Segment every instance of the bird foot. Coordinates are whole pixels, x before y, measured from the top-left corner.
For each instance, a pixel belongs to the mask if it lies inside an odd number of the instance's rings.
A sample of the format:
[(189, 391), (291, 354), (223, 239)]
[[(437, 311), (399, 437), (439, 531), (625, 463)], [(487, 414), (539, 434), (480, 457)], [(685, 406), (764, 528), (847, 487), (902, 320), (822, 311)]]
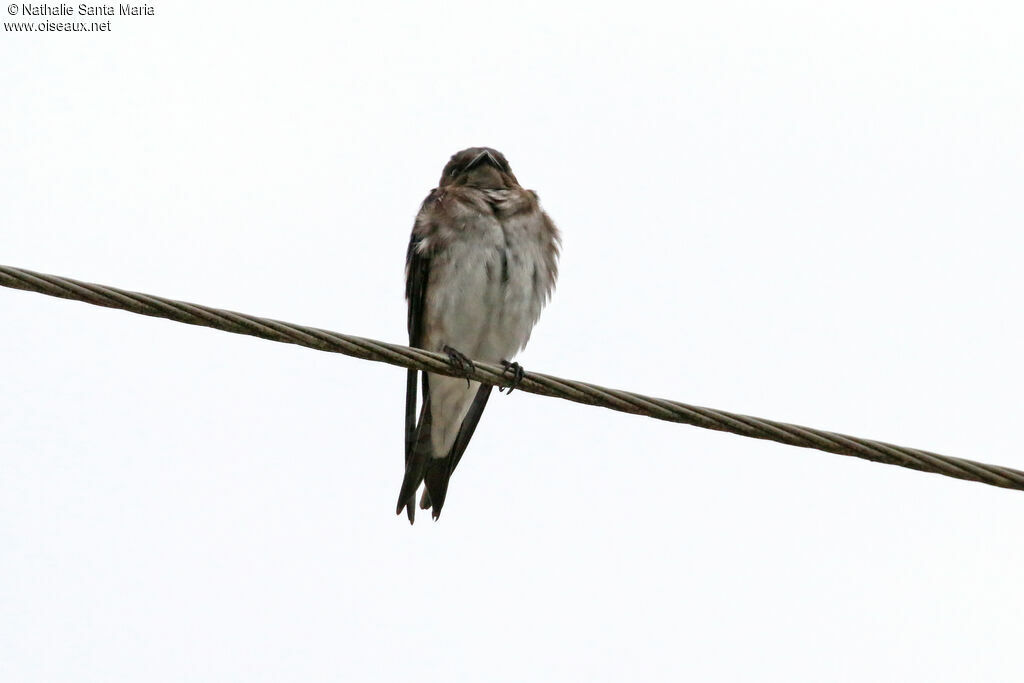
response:
[[(510, 362), (502, 359), (501, 363), (505, 369), (502, 374), (503, 376), (511, 372), (512, 378), (507, 389), (507, 394), (511, 394), (513, 390), (519, 386), (523, 379), (525, 374), (524, 370), (518, 362)], [(499, 388), (499, 392), (503, 392), (505, 388)]]
[(450, 364), (457, 370), (461, 372), (466, 379), (467, 383), (467, 389), (470, 385), (470, 378), (475, 368), (473, 361), (462, 353), (450, 346), (445, 345), (442, 350), (448, 356)]

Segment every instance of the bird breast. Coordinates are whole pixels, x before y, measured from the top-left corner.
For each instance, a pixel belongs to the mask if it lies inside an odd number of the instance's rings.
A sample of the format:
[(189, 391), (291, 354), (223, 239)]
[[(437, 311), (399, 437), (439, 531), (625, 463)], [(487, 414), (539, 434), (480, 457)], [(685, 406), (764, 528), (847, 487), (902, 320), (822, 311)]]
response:
[(463, 211), (452, 216), (459, 228), (450, 235), (445, 248), (436, 252), (432, 262), (426, 305), (428, 349), (439, 350), (445, 345), (452, 346), (471, 358), (494, 362), (510, 358), (525, 346), (545, 300), (551, 275), (543, 255), (541, 234), (542, 224), (539, 209), (505, 216), (498, 212), (480, 212), (464, 206)]

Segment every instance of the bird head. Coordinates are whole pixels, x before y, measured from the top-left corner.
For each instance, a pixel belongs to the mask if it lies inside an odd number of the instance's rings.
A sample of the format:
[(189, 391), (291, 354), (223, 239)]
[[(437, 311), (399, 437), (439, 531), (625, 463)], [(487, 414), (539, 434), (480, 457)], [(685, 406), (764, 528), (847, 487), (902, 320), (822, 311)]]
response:
[(518, 182), (511, 170), (505, 156), (494, 149), (486, 147), (471, 147), (454, 154), (444, 168), (439, 186), (447, 187), (460, 185), (485, 189), (510, 189), (518, 186)]

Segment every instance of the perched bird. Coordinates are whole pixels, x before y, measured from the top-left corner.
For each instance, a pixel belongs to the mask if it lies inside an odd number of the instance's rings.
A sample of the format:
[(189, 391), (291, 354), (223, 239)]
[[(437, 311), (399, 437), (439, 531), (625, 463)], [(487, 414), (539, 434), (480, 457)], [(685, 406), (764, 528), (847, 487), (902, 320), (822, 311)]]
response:
[[(504, 364), (514, 375), (512, 386), (522, 377), (522, 367), (508, 361), (525, 346), (556, 281), (560, 239), (555, 225), (539, 205), (536, 193), (521, 187), (503, 154), (488, 147), (474, 147), (455, 153), (445, 166), (438, 186), (426, 197), (416, 217), (407, 254), (406, 289), (410, 346), (447, 354), (452, 365), (465, 371), (472, 367), (471, 359)], [(405, 448), (406, 469), (397, 504), (398, 515), (405, 509), (410, 523), (414, 522), (416, 490), (425, 483), (420, 505), (438, 519), (445, 500), (449, 480), (475, 430), (493, 387), (465, 379), (423, 372), (422, 401), (417, 410), (418, 371), (410, 370), (407, 378)]]

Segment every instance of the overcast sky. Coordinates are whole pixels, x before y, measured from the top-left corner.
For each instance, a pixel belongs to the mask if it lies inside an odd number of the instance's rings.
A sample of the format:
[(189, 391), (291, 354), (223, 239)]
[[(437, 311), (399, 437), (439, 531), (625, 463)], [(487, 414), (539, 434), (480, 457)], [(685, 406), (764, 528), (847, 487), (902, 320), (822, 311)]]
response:
[[(560, 283), (520, 362), (537, 371), (1024, 469), (1021, 439), (1024, 135), (1024, 10), (1015, 2), (490, 4), (306, 2), (300, 5), (155, 1), (153, 17), (111, 17), (108, 33), (2, 33), (0, 263), (386, 340), (406, 342), (403, 267), (411, 220), (453, 151), (483, 144), (504, 151), (523, 186), (535, 189), (564, 236)], [(865, 681), (1021, 681), (1024, 634), (1024, 493), (528, 395), (494, 396), (451, 486), (441, 521), (410, 524), (393, 513), (403, 470), (404, 371), (394, 367), (0, 288), (0, 678), (6, 681), (522, 681), (526, 680)]]

